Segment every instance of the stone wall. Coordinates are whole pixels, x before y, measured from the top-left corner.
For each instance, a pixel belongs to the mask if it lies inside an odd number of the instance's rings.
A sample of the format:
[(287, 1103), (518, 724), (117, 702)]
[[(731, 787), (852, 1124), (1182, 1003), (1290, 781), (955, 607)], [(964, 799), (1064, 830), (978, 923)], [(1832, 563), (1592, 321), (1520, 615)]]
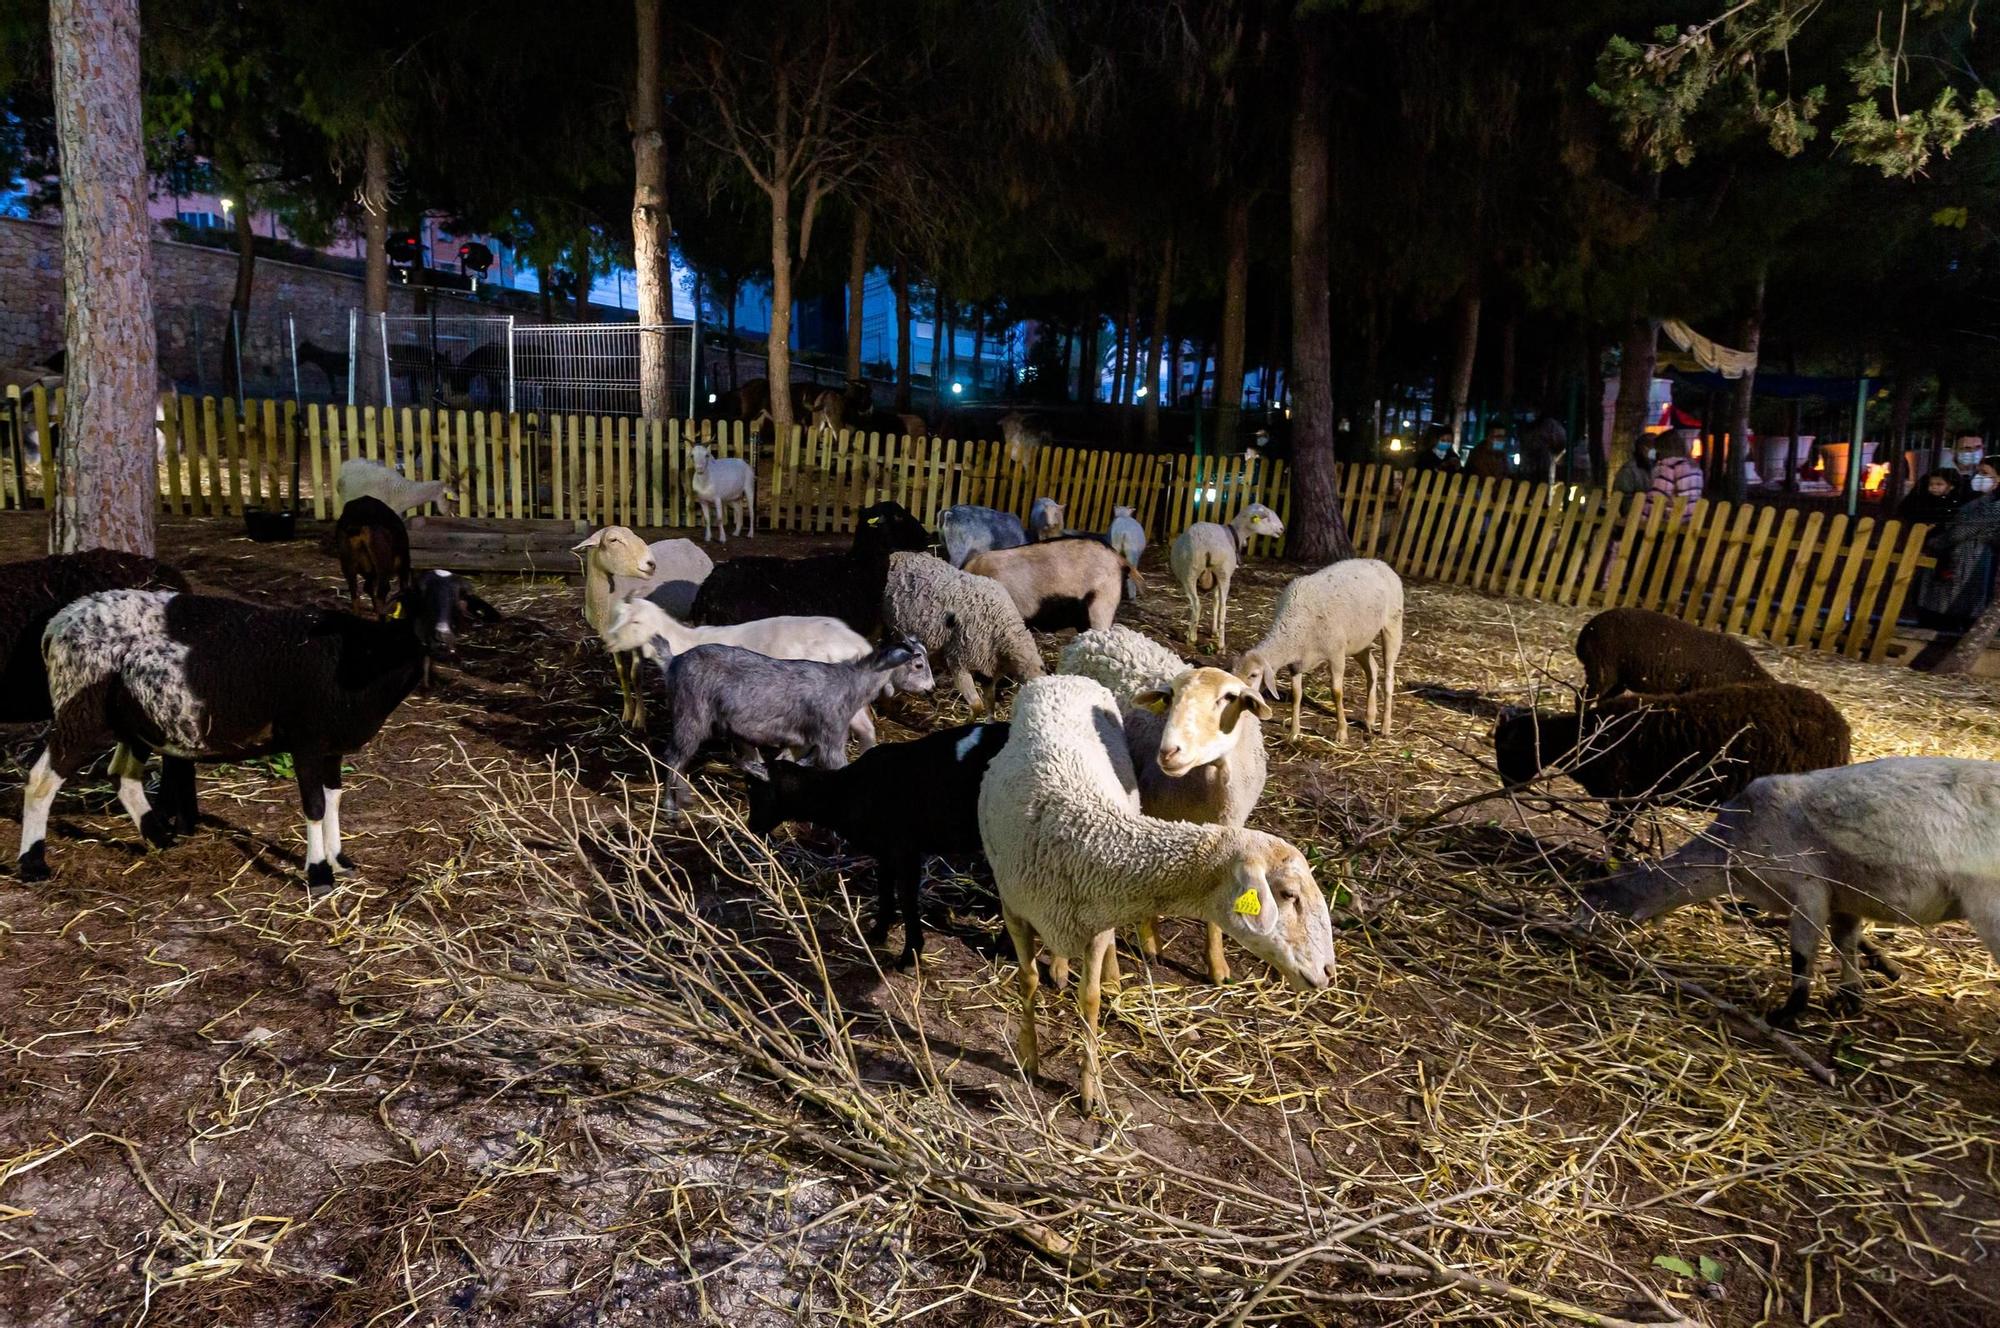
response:
[[(235, 253), (154, 238), (152, 281), (161, 375), (186, 393), (223, 393), (229, 380), (223, 361), (229, 306), (235, 283)], [(244, 376), (251, 395), (291, 395), (290, 364), (286, 333), (286, 316), (296, 319), (298, 340), (343, 353), (347, 352), (349, 311), (361, 307), (364, 284), (359, 276), (262, 258), (256, 264), (252, 314), (244, 348)], [(63, 282), (60, 221), (0, 218), (0, 367), (32, 364), (63, 345)], [(301, 389), (310, 398), (344, 397), (345, 383), (334, 385), (310, 366), (301, 366)], [(434, 293), (440, 316), (503, 313), (493, 306)], [(416, 290), (391, 284), (390, 313), (414, 313)]]

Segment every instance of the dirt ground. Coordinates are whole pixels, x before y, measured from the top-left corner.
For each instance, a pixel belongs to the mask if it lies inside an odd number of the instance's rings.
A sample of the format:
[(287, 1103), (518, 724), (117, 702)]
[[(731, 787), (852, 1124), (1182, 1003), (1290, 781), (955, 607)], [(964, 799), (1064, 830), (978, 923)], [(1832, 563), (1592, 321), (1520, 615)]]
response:
[[(610, 668), (584, 642), (577, 590), (558, 582), (481, 578), (504, 617), (354, 759), (342, 821), (361, 871), (309, 898), (295, 789), (269, 762), (203, 770), (201, 830), (167, 852), (146, 853), (100, 774), (65, 788), (50, 830), (51, 883), (0, 887), (0, 1323), (353, 1324), (1579, 1322), (1967, 1325), (2000, 1323), (2000, 1024), (1992, 961), (1962, 924), (1882, 938), (1906, 971), (1850, 1020), (1813, 1008), (1790, 1039), (1755, 1020), (1784, 982), (1783, 937), (1765, 918), (1702, 908), (1597, 944), (1564, 933), (1570, 885), (1605, 853), (1567, 785), (1530, 807), (1495, 797), (1483, 750), (1496, 709), (1573, 678), (1577, 612), (1413, 585), (1392, 739), (1354, 732), (1341, 747), (1320, 686), (1297, 745), (1270, 726), (1271, 782), (1254, 823), (1298, 842), (1342, 907), (1339, 976), (1329, 992), (1294, 995), (1243, 954), (1226, 988), (1201, 980), (1197, 928), (1176, 924), (1150, 973), (1133, 956), (1105, 1027), (1108, 1121), (1076, 1113), (1073, 1010), (1044, 988), (1042, 1079), (1024, 1084), (1010, 1052), (1017, 994), (989, 883), (967, 864), (935, 865), (923, 972), (884, 971), (860, 937), (873, 905), (871, 868), (812, 831), (756, 842), (731, 815), (741, 800), (717, 767), (714, 807), (683, 828), (660, 823), (645, 746), (619, 731)], [(1778, 676), (1825, 690), (1853, 722), (1857, 758), (1916, 751), (2000, 759), (1996, 687), (1759, 648)], [(313, 541), (254, 546), (223, 522), (166, 526), (160, 551), (203, 589), (271, 603), (338, 603), (338, 569)], [(1230, 642), (1251, 645), (1295, 565), (1260, 562), (1238, 578)], [(1185, 620), (1153, 552), (1148, 595), (1122, 619), (1176, 645)], [(35, 732), (0, 729), (0, 816), (14, 833)], [(964, 717), (909, 696), (891, 701), (883, 737), (899, 739)], [(0, 516), (0, 560), (40, 552), (38, 516)], [(741, 551), (804, 552), (812, 541), (763, 536)], [(1663, 820), (1669, 844), (1696, 822)]]

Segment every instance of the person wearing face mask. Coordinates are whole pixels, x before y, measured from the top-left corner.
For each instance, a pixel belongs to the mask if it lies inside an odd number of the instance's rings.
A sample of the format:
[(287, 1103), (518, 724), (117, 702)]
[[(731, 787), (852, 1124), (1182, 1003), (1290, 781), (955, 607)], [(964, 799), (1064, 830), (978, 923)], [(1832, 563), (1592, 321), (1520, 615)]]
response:
[(1448, 432), (1443, 426), (1435, 426), (1429, 444), (1416, 456), (1412, 468), (1417, 471), (1433, 471), (1456, 472), (1459, 468), (1459, 459)]
[(1471, 454), (1466, 463), (1466, 471), (1478, 478), (1506, 478), (1511, 472), (1509, 440), (1506, 430), (1503, 425), (1495, 424), (1488, 428), (1484, 442)]
[(1937, 627), (1961, 628), (1977, 616), (1989, 598), (1994, 543), (2000, 540), (2000, 457), (1979, 462), (1969, 479), (1970, 497), (1952, 513), (1937, 535), (1938, 561), (1927, 597), (1920, 597), (1919, 606)]
[(1970, 498), (1974, 492), (1970, 482), (1984, 458), (1983, 440), (1976, 436), (1968, 435), (1959, 438), (1954, 445), (1954, 455), (1958, 476), (1958, 496), (1961, 502)]

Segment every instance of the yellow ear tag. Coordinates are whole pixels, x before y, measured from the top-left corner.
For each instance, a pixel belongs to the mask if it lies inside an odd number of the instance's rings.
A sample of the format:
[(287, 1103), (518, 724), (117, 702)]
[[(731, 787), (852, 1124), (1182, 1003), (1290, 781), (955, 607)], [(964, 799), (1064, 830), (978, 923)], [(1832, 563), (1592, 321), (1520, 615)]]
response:
[(399, 601), (392, 605), (387, 615), (389, 619), (394, 620), (399, 619), (403, 616), (404, 610), (403, 604)]
[(1234, 900), (1234, 912), (1240, 915), (1257, 916), (1261, 914), (1261, 901), (1258, 892), (1254, 889), (1248, 889)]

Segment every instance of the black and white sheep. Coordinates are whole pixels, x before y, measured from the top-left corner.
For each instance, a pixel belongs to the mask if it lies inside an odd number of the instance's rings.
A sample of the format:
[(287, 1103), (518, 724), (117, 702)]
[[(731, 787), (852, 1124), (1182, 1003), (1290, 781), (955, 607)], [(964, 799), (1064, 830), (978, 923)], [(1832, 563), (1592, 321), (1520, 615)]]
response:
[[(893, 690), (923, 693), (933, 684), (922, 645), (897, 639), (880, 645), (862, 659), (838, 663), (775, 659), (732, 646), (704, 645), (675, 657), (663, 669), (673, 730), (658, 752), (680, 787), (686, 785), (685, 772), (704, 743), (724, 742), (733, 748), (739, 768), (751, 769), (765, 751), (793, 751), (823, 769), (846, 765), (846, 738), (857, 717), (875, 700)], [(679, 802), (683, 789), (676, 786), (669, 795)]]
[(1809, 1001), (1812, 970), (1823, 938), (1830, 934), (1841, 959), (1836, 1010), (1858, 1010), (1863, 995), (1859, 959), (1865, 920), (1926, 927), (1957, 918), (1966, 918), (1996, 960), (2000, 960), (2000, 763), (1940, 757), (1890, 757), (1864, 763), (1757, 779), (1723, 807), (1709, 827), (1663, 861), (1637, 865), (1584, 890), (1584, 922), (1612, 913), (1643, 921), (1685, 905), (1727, 894), (1790, 916), (1791, 983), (1788, 998), (1769, 1018), (1781, 1026), (1794, 1020)]
[(393, 595), (410, 590), (412, 575), (409, 533), (401, 517), (380, 499), (365, 495), (347, 501), (333, 528), (336, 550), (349, 591), (351, 612), (361, 613), (361, 590), (366, 589), (376, 617), (383, 616)]
[(1004, 588), (990, 578), (972, 575), (928, 554), (900, 552), (891, 556), (883, 595), (882, 622), (889, 635), (911, 638), (925, 645), (935, 674), (948, 680), (975, 714), (990, 713), (1000, 680), (1019, 682), (1043, 675), (1042, 661), (1032, 636)]
[(924, 945), (919, 906), (922, 866), (928, 856), (981, 853), (977, 795), (988, 764), (1008, 739), (1009, 727), (1006, 723), (980, 723), (949, 728), (912, 741), (877, 745), (843, 768), (824, 771), (781, 760), (770, 762), (766, 778), (749, 778), (747, 827), (763, 836), (787, 821), (801, 821), (835, 831), (852, 848), (877, 860), (878, 907), (869, 942), (882, 945), (899, 910), (906, 939), (897, 966), (906, 967), (921, 957)]
[(192, 778), (162, 781), (169, 807), (151, 807), (139, 779), (150, 751), (185, 762), (238, 761), (280, 753), (290, 755), (306, 822), (308, 884), (330, 885), (334, 868), (352, 866), (340, 849), (341, 759), (367, 744), (419, 681), (425, 650), (403, 600), (382, 623), (339, 612), (264, 608), (225, 598), (142, 590), (115, 590), (83, 597), (59, 612), (46, 628), (43, 646), (55, 714), (47, 745), (32, 766), (25, 795), (19, 871), (24, 879), (46, 878), (45, 837), (50, 807), (62, 784), (96, 755), (113, 747), (120, 801), (146, 840), (163, 847), (192, 825)]
[(866, 636), (878, 628), (890, 554), (926, 549), (931, 541), (929, 531), (902, 505), (886, 501), (862, 509), (853, 544), (848, 552), (797, 558), (762, 556), (734, 558), (716, 567), (697, 592), (687, 619), (695, 625), (725, 625), (772, 617), (831, 614)]
[(1664, 613), (1636, 608), (1616, 608), (1599, 613), (1583, 626), (1574, 650), (1585, 672), (1585, 701), (1627, 693), (1675, 694), (1723, 684), (1771, 682), (1772, 678), (1741, 642), (1725, 634), (1705, 629)]
[(989, 550), (1019, 547), (1029, 542), (1025, 526), (1018, 516), (989, 507), (961, 503), (947, 508), (938, 516), (938, 537), (952, 566), (962, 568), (972, 556)]
[(1644, 803), (1667, 802), (1710, 807), (1729, 800), (1757, 777), (1844, 765), (1850, 760), (1850, 729), (1844, 717), (1823, 695), (1805, 688), (1772, 682), (1730, 684), (1677, 695), (1621, 695), (1596, 704), (1582, 714), (1513, 712), (1503, 715), (1493, 732), (1496, 764), (1508, 784), (1526, 783), (1551, 767), (1570, 775), (1594, 797)]
[(1064, 537), (1023, 546), (981, 553), (968, 560), (965, 571), (994, 579), (1004, 588), (1026, 624), (1034, 630), (1088, 629), (1110, 627), (1122, 599), (1128, 577), (1136, 584), (1139, 574), (1114, 550), (1096, 537)]
[(118, 588), (188, 590), (186, 579), (173, 567), (148, 557), (109, 549), (97, 549), (74, 554), (57, 555), (0, 566), (0, 723), (31, 723), (53, 717), (46, 667), (42, 655), (42, 636), (50, 620), (65, 606), (86, 595)]

